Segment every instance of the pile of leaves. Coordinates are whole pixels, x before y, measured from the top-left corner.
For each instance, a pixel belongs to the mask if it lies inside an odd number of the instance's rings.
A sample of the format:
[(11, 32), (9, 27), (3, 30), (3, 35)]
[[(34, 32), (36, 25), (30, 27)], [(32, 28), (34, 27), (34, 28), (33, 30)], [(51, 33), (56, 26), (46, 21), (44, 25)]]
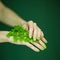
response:
[(35, 41), (32, 36), (32, 38), (29, 38), (29, 32), (21, 26), (17, 25), (18, 26), (14, 26), (12, 30), (11, 28), (11, 32), (10, 30), (8, 34), (7, 35), (7, 36), (9, 39), (12, 35), (13, 37), (14, 42), (17, 42), (18, 39), (21, 43), (22, 41), (27, 42), (38, 42), (37, 38)]

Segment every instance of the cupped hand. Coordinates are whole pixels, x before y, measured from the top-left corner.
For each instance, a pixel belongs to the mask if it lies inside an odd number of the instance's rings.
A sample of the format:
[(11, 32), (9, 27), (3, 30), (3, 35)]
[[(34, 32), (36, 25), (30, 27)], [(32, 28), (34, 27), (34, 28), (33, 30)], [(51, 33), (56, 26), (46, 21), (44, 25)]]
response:
[(29, 37), (32, 38), (32, 36), (35, 41), (36, 39), (40, 41), (38, 42), (34, 42), (30, 43), (26, 42), (19, 42), (19, 41), (16, 43), (14, 44), (20, 44), (25, 45), (29, 47), (35, 51), (38, 52), (38, 51), (46, 49), (46, 44), (44, 44), (48, 42), (47, 41), (44, 37), (44, 35), (42, 31), (37, 25), (37, 24), (32, 21), (27, 21), (29, 22), (26, 22), (23, 26), (25, 29), (29, 31)]
[(2, 41), (2, 42), (6, 41), (4, 42), (8, 42), (19, 45), (25, 45), (32, 49), (33, 50), (37, 52), (40, 52), (38, 51), (46, 49), (46, 44), (44, 44), (48, 42), (47, 41), (44, 37), (44, 35), (42, 31), (37, 25), (37, 24), (32, 21), (27, 21), (29, 22), (25, 22), (27, 23), (22, 26), (29, 31), (29, 37), (32, 38), (32, 36), (35, 41), (36, 39), (40, 41), (38, 42), (34, 42), (30, 43), (26, 42), (22, 41), (24, 42), (16, 41), (18, 42), (14, 42), (13, 37), (7, 38), (8, 31), (1, 31), (0, 34), (0, 38)]

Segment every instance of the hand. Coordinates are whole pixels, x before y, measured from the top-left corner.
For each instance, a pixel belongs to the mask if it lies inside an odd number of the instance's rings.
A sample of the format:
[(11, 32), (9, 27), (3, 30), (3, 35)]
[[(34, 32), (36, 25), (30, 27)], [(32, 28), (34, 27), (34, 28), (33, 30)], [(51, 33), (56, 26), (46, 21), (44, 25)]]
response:
[[(38, 52), (38, 51), (43, 50), (46, 48), (46, 46), (45, 43), (47, 43), (46, 39), (44, 38), (43, 32), (41, 31), (41, 29), (39, 29), (39, 27), (36, 25), (36, 23), (34, 23), (32, 21), (27, 22), (26, 24), (23, 25), (25, 29), (26, 28), (29, 31), (29, 36), (31, 38), (33, 36), (33, 38), (35, 40), (37, 39), (40, 41), (37, 43), (36, 42), (33, 42), (34, 43), (20, 42), (20, 41), (15, 42), (13, 41), (13, 37), (7, 38), (6, 35), (7, 35), (8, 31), (3, 31), (0, 33), (1, 36), (0, 36), (0, 38), (2, 37), (2, 40), (4, 40), (5, 42), (9, 42), (14, 44), (18, 44), (18, 45), (25, 45), (37, 52)], [(34, 45), (36, 45), (34, 46)], [(37, 46), (35, 47), (35, 46)], [(5, 40), (6, 40), (6, 41)]]
[[(28, 43), (26, 45), (33, 49), (34, 51), (39, 51), (39, 48), (40, 50), (44, 50), (46, 47), (45, 43), (47, 43), (47, 40), (44, 38), (44, 35), (41, 29), (37, 26), (37, 24), (32, 21), (28, 21), (26, 24), (23, 25), (23, 27), (29, 31), (29, 36), (31, 38), (33, 37), (34, 40), (38, 39), (39, 40), (39, 43), (34, 42), (30, 44), (30, 43)], [(32, 45), (35, 45), (35, 46)], [(35, 47), (35, 46), (37, 46)], [(36, 48), (37, 47), (37, 48)]]

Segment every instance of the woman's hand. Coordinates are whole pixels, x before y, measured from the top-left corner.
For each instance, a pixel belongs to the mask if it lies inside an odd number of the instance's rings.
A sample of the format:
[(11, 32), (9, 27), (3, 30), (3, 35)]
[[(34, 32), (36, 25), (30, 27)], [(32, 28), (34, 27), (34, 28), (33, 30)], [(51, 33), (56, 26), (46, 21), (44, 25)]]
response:
[(32, 38), (32, 36), (34, 40), (39, 39), (37, 40), (41, 40), (46, 43), (47, 43), (46, 38), (45, 40), (44, 35), (42, 31), (37, 25), (37, 24), (32, 21), (28, 21), (27, 23), (22, 26), (29, 31), (29, 37)]
[[(29, 36), (31, 38), (33, 37), (34, 40), (38, 39), (39, 40), (39, 43), (34, 42), (30, 44), (30, 43), (25, 44), (31, 48), (36, 51), (38, 49), (39, 50), (40, 49), (40, 50), (44, 50), (46, 47), (45, 43), (47, 43), (47, 40), (44, 38), (44, 35), (41, 29), (39, 28), (36, 23), (34, 23), (33, 21), (28, 21), (26, 24), (23, 25), (23, 27), (29, 31)], [(35, 45), (34, 47), (33, 45)], [(37, 46), (35, 47), (35, 46)], [(37, 49), (36, 48), (37, 47)], [(28, 45), (29, 44), (29, 45)]]

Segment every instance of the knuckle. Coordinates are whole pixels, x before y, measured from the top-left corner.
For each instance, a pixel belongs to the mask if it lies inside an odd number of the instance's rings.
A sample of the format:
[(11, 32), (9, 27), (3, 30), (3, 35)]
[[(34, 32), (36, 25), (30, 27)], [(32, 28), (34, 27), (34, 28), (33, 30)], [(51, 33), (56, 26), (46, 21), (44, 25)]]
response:
[(38, 24), (34, 23), (35, 26)]
[(33, 23), (32, 19), (31, 21), (27, 22), (29, 23)]

